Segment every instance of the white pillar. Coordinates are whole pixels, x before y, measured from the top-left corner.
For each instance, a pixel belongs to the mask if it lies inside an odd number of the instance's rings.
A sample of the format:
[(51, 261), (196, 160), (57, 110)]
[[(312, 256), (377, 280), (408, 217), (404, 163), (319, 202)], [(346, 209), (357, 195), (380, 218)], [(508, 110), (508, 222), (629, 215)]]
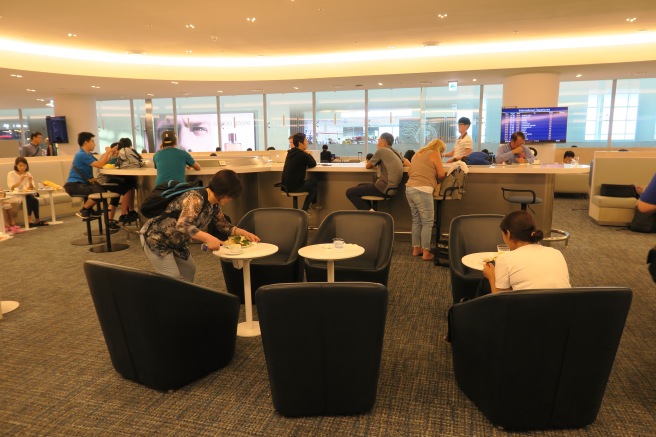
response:
[[(84, 131), (93, 133), (97, 139), (98, 131), (96, 101), (94, 97), (83, 95), (62, 94), (64, 95), (54, 95), (54, 115), (66, 117), (67, 128), (69, 139), (69, 144), (59, 144), (59, 153), (62, 155), (74, 155), (78, 150), (77, 137), (79, 133)], [(105, 145), (97, 144), (96, 151), (103, 150)]]
[[(519, 74), (506, 77), (503, 82), (503, 88), (502, 107), (508, 107), (526, 108), (541, 107), (555, 107), (558, 103), (559, 86), (560, 82), (558, 73), (535, 73)], [(538, 150), (538, 159), (545, 163), (554, 162), (558, 159), (555, 156), (555, 143), (544, 143), (539, 145), (532, 145)]]

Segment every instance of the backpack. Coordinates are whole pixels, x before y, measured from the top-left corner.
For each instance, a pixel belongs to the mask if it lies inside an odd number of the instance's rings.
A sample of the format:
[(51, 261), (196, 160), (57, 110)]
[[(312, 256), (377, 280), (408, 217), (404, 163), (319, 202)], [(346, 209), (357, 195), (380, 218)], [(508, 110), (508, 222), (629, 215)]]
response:
[(453, 200), (461, 200), (462, 196), (466, 189), (464, 189), (467, 177), (466, 173), (462, 169), (458, 168), (454, 170), (442, 180), (440, 184), (439, 197), (441, 199), (445, 199), (449, 197)]
[[(140, 209), (141, 214), (148, 218), (158, 217), (164, 214), (169, 203), (185, 192), (193, 190), (198, 190), (203, 197), (204, 203), (208, 202), (207, 196), (207, 192), (203, 186), (193, 185), (189, 183), (170, 180), (170, 181), (158, 184), (142, 203)], [(179, 212), (175, 213), (167, 213), (169, 217), (179, 216)]]
[(116, 164), (117, 168), (141, 168), (144, 164), (143, 158), (137, 152), (132, 149), (128, 148), (122, 148), (118, 155)]

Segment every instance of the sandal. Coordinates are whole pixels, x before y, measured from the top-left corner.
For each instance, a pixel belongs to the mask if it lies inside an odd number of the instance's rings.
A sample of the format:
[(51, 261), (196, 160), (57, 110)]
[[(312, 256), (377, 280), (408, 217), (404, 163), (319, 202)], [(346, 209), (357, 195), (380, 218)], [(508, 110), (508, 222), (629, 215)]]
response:
[(34, 223), (37, 226), (48, 226), (50, 225), (42, 220), (40, 220)]

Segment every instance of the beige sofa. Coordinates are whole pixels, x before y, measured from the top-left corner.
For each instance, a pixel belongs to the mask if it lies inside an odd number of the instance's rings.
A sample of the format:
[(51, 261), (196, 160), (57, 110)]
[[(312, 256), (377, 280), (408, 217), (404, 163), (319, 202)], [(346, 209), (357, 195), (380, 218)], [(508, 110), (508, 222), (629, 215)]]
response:
[(595, 152), (592, 173), (589, 207), (589, 215), (598, 225), (625, 226), (632, 221), (637, 200), (633, 197), (621, 198), (600, 196), (601, 184), (632, 184), (638, 186), (646, 186), (652, 178), (656, 170), (656, 152), (644, 151), (646, 152)]
[[(73, 156), (58, 156), (56, 157), (36, 157), (28, 158), (29, 170), (35, 179), (35, 183), (41, 183), (45, 180), (47, 180), (63, 186), (67, 179), (70, 169)], [(72, 198), (63, 190), (53, 193), (53, 199), (55, 206), (55, 215), (60, 216), (72, 215), (80, 209), (82, 203), (80, 198)], [(15, 158), (0, 158), (0, 187), (7, 191), (7, 174), (13, 170)], [(43, 194), (39, 197), (40, 209), (40, 215), (42, 219), (51, 219), (50, 198), (49, 194)], [(17, 197), (10, 202), (14, 205), (12, 211), (15, 217), (16, 223), (23, 224), (22, 204), (21, 199)]]

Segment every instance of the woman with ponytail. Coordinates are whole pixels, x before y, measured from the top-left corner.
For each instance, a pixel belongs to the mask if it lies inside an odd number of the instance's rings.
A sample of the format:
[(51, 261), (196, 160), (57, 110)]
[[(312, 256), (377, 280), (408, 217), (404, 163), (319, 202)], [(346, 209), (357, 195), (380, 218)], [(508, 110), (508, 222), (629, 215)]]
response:
[(503, 239), (511, 251), (497, 257), (494, 263), (490, 262), (485, 265), (483, 273), (489, 284), (492, 293), (511, 290), (565, 288), (571, 288), (567, 264), (561, 252), (553, 248), (540, 245), (539, 243), (543, 238), (543, 232), (536, 227), (533, 217), (525, 211), (513, 211), (505, 216), (500, 225)]

